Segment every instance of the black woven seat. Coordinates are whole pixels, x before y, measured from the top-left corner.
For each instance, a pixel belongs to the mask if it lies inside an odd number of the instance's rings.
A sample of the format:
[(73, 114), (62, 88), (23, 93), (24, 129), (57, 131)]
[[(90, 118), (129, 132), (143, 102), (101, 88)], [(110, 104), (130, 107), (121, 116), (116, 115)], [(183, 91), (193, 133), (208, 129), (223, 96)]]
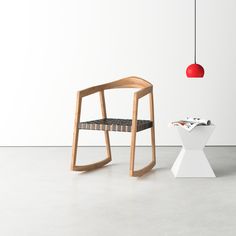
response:
[[(119, 119), (108, 118), (104, 119), (101, 119), (83, 122), (80, 122), (79, 125), (79, 129), (96, 130), (112, 131), (127, 132), (131, 132), (132, 128), (132, 120), (130, 119)], [(148, 120), (137, 120), (137, 132), (143, 130), (150, 128), (153, 126), (152, 121)]]

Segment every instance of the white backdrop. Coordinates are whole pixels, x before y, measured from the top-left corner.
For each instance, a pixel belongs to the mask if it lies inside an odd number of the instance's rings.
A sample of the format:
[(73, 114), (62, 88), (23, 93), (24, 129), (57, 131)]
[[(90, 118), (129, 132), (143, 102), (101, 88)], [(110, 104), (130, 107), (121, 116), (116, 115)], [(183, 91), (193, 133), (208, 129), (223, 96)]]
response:
[[(179, 139), (174, 129), (168, 128), (168, 122), (190, 115), (210, 118), (218, 126), (208, 144), (221, 145), (236, 145), (235, 100), (236, 80), (235, 76), (236, 56), (236, 0), (198, 0), (198, 61), (206, 68), (206, 77), (202, 80), (190, 80), (185, 77), (185, 67), (193, 61), (193, 1), (189, 0), (55, 0), (34, 1), (30, 0), (9, 0), (0, 2), (0, 107), (1, 111), (0, 122), (0, 145), (71, 145), (72, 138), (76, 91), (92, 85), (99, 84), (131, 75), (138, 75), (152, 82), (155, 87), (156, 131), (158, 145), (170, 145), (179, 144)], [(109, 117), (131, 117), (132, 94), (126, 91), (111, 93), (106, 93)], [(85, 99), (85, 105), (82, 114), (84, 119), (97, 118), (100, 114), (99, 110), (98, 95)], [(102, 133), (83, 131), (80, 136), (82, 145), (103, 145)], [(122, 134), (112, 133), (111, 138), (112, 145), (129, 145), (130, 134)], [(149, 131), (143, 131), (144, 135), (138, 135), (138, 144), (144, 145), (149, 144)], [(148, 118), (147, 99), (141, 102), (140, 117)]]

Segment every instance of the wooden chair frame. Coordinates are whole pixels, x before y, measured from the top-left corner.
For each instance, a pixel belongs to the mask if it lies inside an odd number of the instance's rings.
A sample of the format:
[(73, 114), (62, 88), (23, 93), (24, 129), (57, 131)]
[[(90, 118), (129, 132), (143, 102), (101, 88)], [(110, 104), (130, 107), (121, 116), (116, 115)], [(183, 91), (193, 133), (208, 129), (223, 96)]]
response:
[[(154, 110), (153, 87), (151, 83), (138, 77), (133, 76), (122, 79), (108, 83), (88, 88), (77, 92), (77, 97), (75, 117), (74, 128), (73, 140), (72, 151), (72, 156), (71, 169), (74, 171), (88, 171), (96, 169), (101, 167), (109, 163), (112, 159), (111, 152), (109, 135), (109, 131), (104, 131), (106, 146), (106, 153), (107, 157), (104, 160), (90, 164), (81, 166), (76, 165), (77, 151), (78, 146), (79, 130), (78, 126), (80, 121), (82, 102), (83, 97), (99, 92), (100, 98), (101, 108), (102, 114), (102, 118), (107, 118), (104, 90), (120, 88), (141, 88), (140, 90), (134, 93), (133, 102), (132, 128), (131, 133), (131, 140), (130, 163), (130, 176), (134, 176), (138, 177), (143, 175), (149, 171), (154, 167), (156, 163), (155, 140)], [(148, 165), (143, 168), (138, 170), (134, 170), (135, 158), (136, 137), (137, 129), (137, 123), (138, 107), (139, 99), (149, 94), (150, 114), (150, 121), (152, 121), (151, 134), (152, 156), (152, 160)]]

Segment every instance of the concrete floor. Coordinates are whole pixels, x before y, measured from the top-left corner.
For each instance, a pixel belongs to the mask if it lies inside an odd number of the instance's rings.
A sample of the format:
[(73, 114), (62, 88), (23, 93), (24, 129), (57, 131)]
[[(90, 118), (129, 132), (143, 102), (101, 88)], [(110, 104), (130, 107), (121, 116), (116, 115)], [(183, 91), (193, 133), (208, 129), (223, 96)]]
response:
[[(112, 147), (113, 163), (99, 170), (88, 173), (77, 173), (69, 171), (71, 152), (71, 148), (0, 148), (0, 236), (7, 236), (112, 236), (137, 236), (141, 235), (174, 236), (203, 236), (207, 235), (236, 236), (236, 147), (206, 147), (206, 154), (218, 178), (182, 179), (174, 179), (170, 169), (180, 149), (172, 147), (161, 147), (157, 149), (158, 166), (149, 174), (141, 178), (135, 178), (129, 177), (129, 149), (125, 147)], [(83, 148), (78, 151), (83, 162), (97, 159), (104, 156), (104, 148)], [(142, 165), (151, 155), (150, 148), (139, 147), (137, 151), (137, 161)]]

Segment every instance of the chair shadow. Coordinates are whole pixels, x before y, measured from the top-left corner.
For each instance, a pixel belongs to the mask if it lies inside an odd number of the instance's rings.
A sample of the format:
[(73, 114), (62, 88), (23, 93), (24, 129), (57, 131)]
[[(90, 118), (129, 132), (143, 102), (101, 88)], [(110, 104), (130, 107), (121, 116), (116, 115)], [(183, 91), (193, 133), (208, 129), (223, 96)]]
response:
[(165, 171), (167, 171), (168, 168), (161, 168), (158, 167), (154, 168), (144, 175), (139, 177), (136, 177), (137, 179), (144, 180), (144, 179), (149, 177), (155, 174)]
[[(110, 163), (110, 164), (100, 167), (100, 168), (88, 171), (84, 171), (78, 172), (78, 175), (86, 175), (94, 172), (103, 171), (105, 169), (110, 168), (115, 166), (119, 166), (122, 164), (116, 163)], [(162, 172), (167, 170), (169, 168), (157, 168), (159, 167), (155, 168), (149, 171), (149, 172), (142, 176), (138, 177), (131, 177), (130, 175), (130, 178), (135, 178), (138, 179), (136, 180), (141, 179), (139, 180), (147, 178), (155, 174), (157, 173), (155, 172)]]
[(95, 172), (101, 171), (110, 167), (112, 167), (117, 165), (119, 164), (114, 163), (110, 163), (108, 164), (103, 166), (99, 168), (87, 171), (82, 171), (77, 173), (80, 175), (84, 175)]

